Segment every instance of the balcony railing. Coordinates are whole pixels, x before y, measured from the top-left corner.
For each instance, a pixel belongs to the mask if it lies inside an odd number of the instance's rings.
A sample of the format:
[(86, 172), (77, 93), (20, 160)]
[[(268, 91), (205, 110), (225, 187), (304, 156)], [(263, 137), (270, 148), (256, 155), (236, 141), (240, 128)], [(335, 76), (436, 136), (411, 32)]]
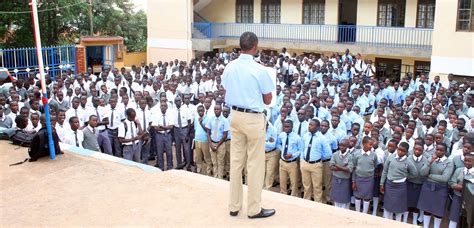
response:
[(243, 32), (250, 31), (256, 33), (260, 40), (275, 41), (302, 42), (310, 42), (324, 44), (333, 44), (342, 43), (371, 46), (403, 48), (431, 49), (432, 43), (432, 29), (414, 28), (386, 27), (341, 25), (313, 25), (291, 24), (254, 24), (232, 23), (193, 23), (192, 39), (211, 39), (234, 38), (238, 39)]

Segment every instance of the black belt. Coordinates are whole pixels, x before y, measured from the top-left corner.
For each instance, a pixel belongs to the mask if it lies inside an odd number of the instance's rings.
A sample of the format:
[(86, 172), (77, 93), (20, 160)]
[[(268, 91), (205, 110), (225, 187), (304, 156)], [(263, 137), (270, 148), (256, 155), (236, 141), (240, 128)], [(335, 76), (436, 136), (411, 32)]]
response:
[(266, 153), (270, 153), (276, 151), (276, 149), (272, 149), (274, 150), (266, 151), (264, 152)]
[(309, 161), (305, 160), (307, 163), (312, 164), (318, 163), (321, 162), (321, 159), (320, 159), (313, 161)]
[(367, 113), (369, 114), (364, 114), (364, 116), (369, 116), (373, 114), (374, 113)]
[(326, 159), (322, 161), (324, 163), (330, 161), (332, 159)]
[(242, 108), (236, 106), (232, 106), (232, 109), (240, 112), (251, 113), (260, 113), (262, 112), (253, 111), (255, 110)]
[(106, 129), (102, 129), (104, 130), (99, 130), (100, 133), (102, 133), (108, 130)]
[(111, 128), (107, 129), (107, 130), (111, 131), (115, 131), (113, 132), (118, 131), (118, 128), (116, 129), (109, 129)]
[(297, 159), (291, 160), (289, 161), (282, 159), (281, 160), (287, 163), (291, 163), (297, 161)]
[(220, 142), (216, 141), (211, 140), (212, 143), (218, 143)]
[(225, 143), (226, 142), (227, 142), (231, 140), (232, 139), (226, 139)]

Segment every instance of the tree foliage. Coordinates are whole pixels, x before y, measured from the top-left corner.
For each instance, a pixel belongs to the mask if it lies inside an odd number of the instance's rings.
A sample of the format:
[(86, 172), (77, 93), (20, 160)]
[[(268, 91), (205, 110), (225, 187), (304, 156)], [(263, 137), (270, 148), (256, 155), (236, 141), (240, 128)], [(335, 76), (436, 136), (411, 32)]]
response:
[[(37, 13), (39, 17), (42, 42), (45, 46), (76, 43), (80, 36), (90, 36), (89, 9), (88, 0), (39, 0), (38, 6), (38, 10), (55, 9)], [(133, 5), (130, 0), (93, 0), (92, 8), (93, 10), (93, 21), (94, 35), (109, 36), (122, 36), (129, 51), (142, 51), (146, 49), (147, 28), (146, 23), (147, 17), (143, 11), (134, 12)], [(34, 45), (34, 41), (31, 14), (27, 13), (0, 13), (0, 48), (30, 47)], [(0, 7), (1, 11), (19, 12), (30, 10), (28, 3), (30, 1), (22, 0), (9, 0), (7, 1), (0, 1)], [(74, 5), (70, 7), (64, 7), (64, 6)]]

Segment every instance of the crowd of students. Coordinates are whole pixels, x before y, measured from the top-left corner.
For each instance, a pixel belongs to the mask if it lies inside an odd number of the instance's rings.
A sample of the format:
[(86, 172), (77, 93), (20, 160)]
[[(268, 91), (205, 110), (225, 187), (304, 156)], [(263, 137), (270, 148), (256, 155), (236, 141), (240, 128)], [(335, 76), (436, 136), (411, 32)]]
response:
[[(413, 215), (413, 224), (422, 223), (427, 228), (433, 215), (434, 227), (439, 227), (446, 211), (450, 227), (455, 227), (459, 221), (462, 197), (462, 183), (465, 178), (473, 178), (474, 124), (474, 83), (455, 81), (450, 74), (447, 82), (441, 84), (439, 76), (406, 74), (399, 82), (375, 77), (375, 68), (370, 60), (364, 60), (360, 54), (352, 56), (348, 50), (341, 56), (335, 53), (330, 56), (290, 55), (284, 47), (281, 53), (260, 53), (254, 59), (276, 74), (276, 98), (273, 106), (266, 109), (267, 123), (265, 153), (266, 159), (265, 188), (269, 189), (278, 185), (281, 193), (347, 208), (353, 203), (356, 211), (368, 213), (372, 201), (372, 214), (377, 215), (383, 197), (384, 218), (407, 222), (410, 211)], [(61, 142), (72, 145), (147, 164), (156, 159), (155, 166), (163, 170), (184, 169), (224, 179), (228, 177), (231, 133), (229, 129), (229, 120), (232, 116), (231, 107), (226, 106), (224, 89), (221, 84), (221, 77), (227, 63), (239, 57), (238, 51), (222, 52), (213, 57), (201, 57), (188, 63), (178, 60), (138, 66), (132, 66), (131, 70), (105, 68), (96, 76), (89, 67), (86, 73), (75, 74), (70, 70), (60, 77), (47, 80), (52, 125)], [(3, 83), (0, 88), (0, 127), (16, 128), (26, 134), (33, 134), (43, 128), (40, 118), (43, 112), (39, 81), (32, 73), (26, 80), (18, 79), (12, 83)]]

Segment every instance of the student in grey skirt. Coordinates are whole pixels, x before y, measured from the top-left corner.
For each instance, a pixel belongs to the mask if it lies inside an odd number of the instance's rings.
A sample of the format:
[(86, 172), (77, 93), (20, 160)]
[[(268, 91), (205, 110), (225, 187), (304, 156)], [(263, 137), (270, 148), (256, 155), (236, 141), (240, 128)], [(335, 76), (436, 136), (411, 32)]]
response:
[(350, 204), (351, 198), (351, 183), (350, 178), (353, 167), (353, 159), (352, 155), (348, 149), (349, 143), (348, 139), (343, 139), (339, 144), (339, 148), (340, 150), (332, 154), (332, 157), (330, 163), (330, 168), (332, 171), (332, 185), (330, 197), (333, 200), (336, 207), (348, 209)]
[[(419, 196), (421, 191), (422, 185), (426, 178), (420, 174), (420, 171), (423, 166), (428, 165), (428, 159), (423, 156), (423, 143), (417, 143), (414, 145), (413, 154), (408, 155), (408, 160), (412, 162), (416, 166), (417, 170), (416, 174), (408, 174), (407, 183), (407, 190), (408, 194), (407, 197), (407, 201), (408, 211), (413, 213), (413, 219), (412, 221), (413, 225), (418, 225), (419, 214), (422, 220), (423, 215), (417, 207)], [(408, 215), (405, 216), (408, 217)]]
[(373, 196), (374, 174), (375, 169), (377, 164), (377, 156), (373, 150), (373, 140), (367, 136), (362, 139), (362, 147), (360, 150), (356, 150), (353, 155), (353, 160), (354, 170), (352, 173), (352, 188), (354, 192), (355, 199), (355, 203), (356, 211), (360, 212), (362, 199), (363, 201), (363, 213), (367, 213), (369, 209), (370, 203)]
[(456, 228), (461, 214), (462, 196), (462, 189), (463, 181), (465, 178), (469, 179), (474, 177), (474, 170), (473, 166), (474, 158), (474, 153), (468, 153), (464, 158), (464, 166), (466, 167), (461, 167), (456, 170), (450, 179), (448, 183), (453, 190), (452, 199), (449, 212), (449, 228)]
[(446, 144), (440, 144), (436, 146), (436, 150), (428, 164), (422, 167), (420, 171), (421, 175), (427, 177), (427, 180), (423, 183), (417, 207), (425, 212), (423, 220), (423, 227), (428, 228), (431, 220), (431, 215), (434, 215), (434, 228), (439, 228), (443, 217), (448, 196), (448, 182), (453, 172), (454, 167), (452, 161), (445, 156), (447, 148)]
[(403, 213), (407, 211), (407, 186), (406, 181), (409, 173), (414, 176), (417, 172), (415, 165), (409, 160), (407, 155), (409, 148), (408, 143), (402, 142), (398, 147), (397, 153), (393, 156), (388, 157), (384, 165), (380, 185), (380, 191), (384, 196), (384, 209), (385, 207), (384, 218), (393, 219), (393, 213), (395, 213), (397, 221), (401, 221)]

